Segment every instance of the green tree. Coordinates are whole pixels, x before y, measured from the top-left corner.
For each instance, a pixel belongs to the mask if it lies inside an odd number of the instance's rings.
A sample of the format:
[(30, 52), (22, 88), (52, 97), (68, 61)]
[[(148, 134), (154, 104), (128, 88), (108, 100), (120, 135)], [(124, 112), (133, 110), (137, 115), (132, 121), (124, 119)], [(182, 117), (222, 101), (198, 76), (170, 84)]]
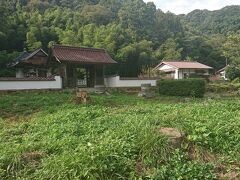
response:
[(229, 66), (228, 66), (226, 70), (226, 77), (231, 80), (233, 80), (237, 78), (240, 78), (240, 64), (233, 64)]
[(122, 48), (118, 51), (117, 58), (119, 59), (120, 71), (120, 75), (130, 77), (134, 77), (138, 76), (142, 72), (151, 65), (153, 64), (152, 47), (152, 42), (150, 41), (144, 40), (137, 43), (129, 44), (129, 45)]
[(95, 5), (88, 5), (84, 7), (81, 13), (82, 18), (85, 23), (86, 24), (93, 23), (103, 25), (107, 24), (113, 19), (113, 15), (110, 9), (107, 8), (99, 4)]
[(19, 54), (18, 52), (9, 53), (6, 51), (0, 51), (0, 77), (15, 77), (15, 70), (12, 68), (7, 67), (9, 63), (15, 59)]
[(36, 37), (38, 32), (37, 28), (30, 28), (32, 29), (28, 32), (26, 36), (27, 36), (27, 44), (28, 50), (32, 51), (37, 49), (41, 47), (42, 45), (42, 43), (36, 39), (38, 38)]
[(223, 45), (223, 55), (228, 59), (231, 61), (235, 61), (240, 64), (239, 57), (240, 59), (240, 34), (231, 34), (227, 36), (227, 40), (226, 41)]
[(172, 38), (168, 38), (170, 39), (167, 39), (165, 43), (161, 45), (159, 49), (155, 52), (156, 58), (163, 60), (161, 59), (168, 60), (181, 60), (182, 55), (181, 54), (183, 49), (181, 48), (179, 48), (179, 44)]

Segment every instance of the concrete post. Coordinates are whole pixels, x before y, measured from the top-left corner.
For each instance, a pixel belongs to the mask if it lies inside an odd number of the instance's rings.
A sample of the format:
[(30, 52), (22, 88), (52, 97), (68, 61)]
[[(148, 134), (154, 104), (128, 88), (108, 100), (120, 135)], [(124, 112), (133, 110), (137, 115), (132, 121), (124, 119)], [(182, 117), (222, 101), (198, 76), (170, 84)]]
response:
[(177, 68), (175, 71), (174, 79), (179, 79), (179, 70)]

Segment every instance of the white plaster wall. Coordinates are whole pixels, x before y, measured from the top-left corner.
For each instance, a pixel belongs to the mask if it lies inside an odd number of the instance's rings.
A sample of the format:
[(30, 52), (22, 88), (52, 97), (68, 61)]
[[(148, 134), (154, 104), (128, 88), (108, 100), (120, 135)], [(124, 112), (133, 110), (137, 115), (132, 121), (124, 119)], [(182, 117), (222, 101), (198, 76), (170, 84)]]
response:
[(167, 65), (162, 65), (164, 66), (161, 66), (157, 69), (160, 70), (165, 70), (176, 69), (172, 67)]
[(19, 68), (17, 69), (16, 70), (16, 78), (24, 78), (24, 76), (23, 69)]
[(104, 78), (104, 82), (106, 87), (113, 87), (111, 88), (116, 87), (141, 87), (141, 84), (151, 84), (151, 86), (156, 86), (156, 81), (158, 81), (153, 79), (151, 80), (140, 80), (142, 79), (136, 80), (138, 79), (134, 80), (122, 80), (121, 81), (120, 76), (112, 76), (114, 77), (110, 77)]
[(180, 79), (181, 75), (181, 71), (178, 70), (180, 69), (175, 69), (174, 78), (175, 79)]
[(61, 89), (62, 87), (62, 78), (59, 76), (55, 76), (55, 81), (21, 81), (0, 81), (0, 90), (26, 90), (43, 89)]
[(220, 75), (224, 80), (228, 80), (228, 78), (226, 76), (226, 71), (225, 70), (221, 72), (220, 71)]

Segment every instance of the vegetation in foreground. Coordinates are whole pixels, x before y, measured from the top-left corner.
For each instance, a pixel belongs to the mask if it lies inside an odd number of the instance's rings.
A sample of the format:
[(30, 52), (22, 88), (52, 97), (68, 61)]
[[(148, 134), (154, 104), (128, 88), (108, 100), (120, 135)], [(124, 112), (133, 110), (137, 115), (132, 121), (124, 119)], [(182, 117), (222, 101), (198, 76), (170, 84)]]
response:
[[(133, 95), (119, 94), (114, 94), (107, 96), (91, 95), (91, 103), (87, 105), (75, 105), (73, 95), (69, 93), (47, 92), (43, 93), (14, 93), (0, 96), (0, 177), (6, 179), (20, 178), (35, 179), (86, 179), (90, 178), (97, 179), (122, 179), (138, 177), (153, 179), (216, 179), (218, 174), (233, 171), (239, 174), (240, 151), (240, 98), (236, 97), (216, 99), (195, 99), (159, 97), (149, 100), (140, 99)], [(161, 127), (172, 127), (180, 129), (185, 132), (187, 136), (186, 140), (179, 149), (174, 149), (169, 146), (167, 139), (158, 132)]]

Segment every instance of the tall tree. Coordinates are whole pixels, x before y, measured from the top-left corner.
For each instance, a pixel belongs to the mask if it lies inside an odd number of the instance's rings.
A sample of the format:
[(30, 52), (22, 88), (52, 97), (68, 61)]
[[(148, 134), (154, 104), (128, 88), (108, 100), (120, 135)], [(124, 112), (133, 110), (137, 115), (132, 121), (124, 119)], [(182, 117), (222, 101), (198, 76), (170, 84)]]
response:
[(157, 50), (155, 54), (158, 59), (165, 60), (181, 60), (182, 55), (181, 54), (183, 49), (179, 47), (179, 44), (172, 38), (168, 38), (170, 39), (167, 39), (165, 43), (161, 45), (159, 49)]
[[(231, 61), (238, 61), (240, 57), (240, 34), (229, 34), (226, 41), (223, 45), (223, 55), (228, 59)], [(240, 60), (238, 63), (240, 64)]]

